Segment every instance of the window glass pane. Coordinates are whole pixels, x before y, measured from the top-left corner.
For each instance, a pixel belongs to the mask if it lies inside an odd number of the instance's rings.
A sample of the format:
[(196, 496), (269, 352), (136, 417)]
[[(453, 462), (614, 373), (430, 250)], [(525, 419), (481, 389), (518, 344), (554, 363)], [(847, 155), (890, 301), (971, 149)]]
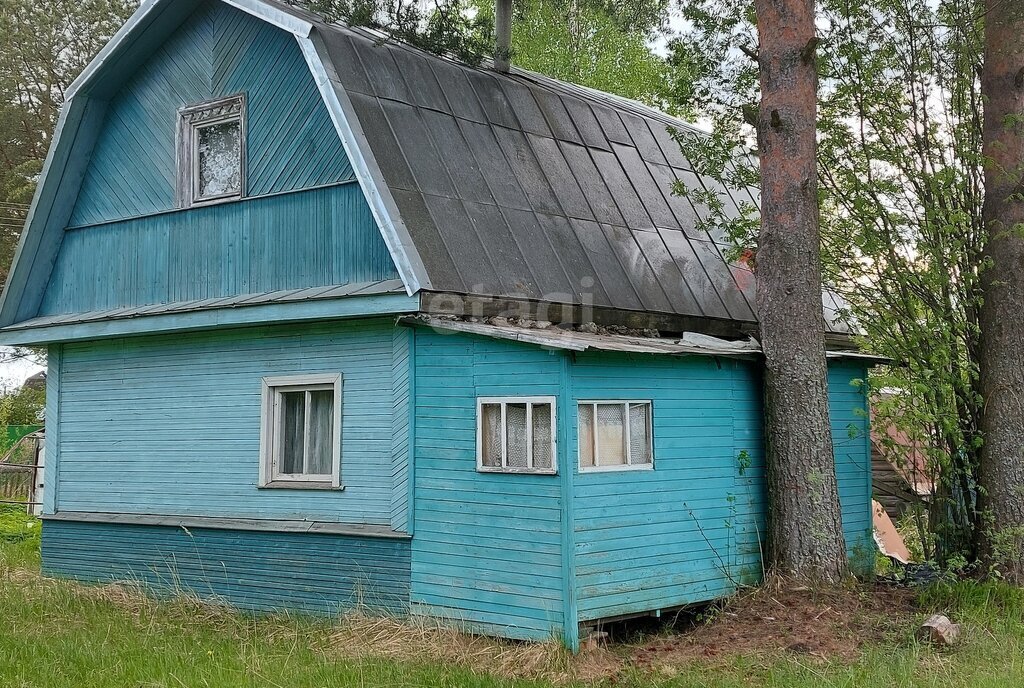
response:
[(241, 127), (239, 119), (198, 128), (196, 133), (198, 180), (197, 194), (200, 199), (231, 194), (239, 194), (241, 190)]
[(552, 413), (550, 404), (535, 404), (532, 411), (533, 429), (533, 455), (534, 467), (540, 469), (552, 469)]
[(631, 461), (633, 465), (651, 464), (651, 451), (650, 404), (643, 404), (631, 404), (629, 409)]
[(326, 475), (332, 473), (333, 425), (333, 412), (334, 390), (317, 390), (310, 393), (310, 415), (309, 460), (306, 473), (317, 475)]
[(305, 392), (285, 392), (281, 394), (280, 442), (280, 463), (278, 467), (279, 472), (285, 474), (301, 474), (303, 467), (304, 431), (305, 423)]
[(620, 404), (599, 404), (597, 408), (597, 430), (599, 466), (626, 465), (624, 422), (624, 407)]
[(578, 429), (580, 465), (582, 467), (590, 467), (594, 466), (593, 406), (589, 404), (581, 404), (578, 408), (579, 430)]
[(481, 413), (482, 431), (482, 465), (488, 467), (501, 467), (502, 463), (501, 458), (502, 449), (501, 436), (502, 431), (501, 422), (501, 404), (483, 404)]
[(528, 468), (528, 451), (526, 426), (527, 404), (506, 404), (506, 438), (507, 466), (511, 468)]

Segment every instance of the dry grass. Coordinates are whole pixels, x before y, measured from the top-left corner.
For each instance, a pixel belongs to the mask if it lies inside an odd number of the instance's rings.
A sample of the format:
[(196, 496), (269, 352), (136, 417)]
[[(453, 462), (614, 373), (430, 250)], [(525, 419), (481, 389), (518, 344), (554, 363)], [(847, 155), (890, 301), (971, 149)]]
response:
[(336, 630), (330, 637), (326, 648), (329, 653), (351, 659), (375, 658), (420, 664), (436, 663), (478, 671), (484, 668), (490, 674), (512, 679), (542, 680), (559, 685), (581, 682), (588, 683), (615, 676), (623, 671), (627, 663), (622, 657), (606, 648), (591, 649), (574, 656), (555, 640), (542, 643), (520, 642), (466, 634), (438, 620), (380, 618), (354, 612), (342, 618)]

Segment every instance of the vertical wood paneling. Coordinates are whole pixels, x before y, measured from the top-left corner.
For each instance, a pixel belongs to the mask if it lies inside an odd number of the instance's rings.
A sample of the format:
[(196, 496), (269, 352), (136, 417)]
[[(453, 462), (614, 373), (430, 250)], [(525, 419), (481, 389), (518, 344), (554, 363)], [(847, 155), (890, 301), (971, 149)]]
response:
[(406, 540), (315, 534), (234, 531), (196, 528), (46, 521), (43, 528), (42, 567), (44, 574), (102, 583), (125, 581), (142, 584), (157, 594), (191, 594), (203, 599), (229, 603), (239, 608), (269, 611), (296, 610), (333, 615), (355, 607), (400, 614), (407, 612), (410, 569), (410, 543)]
[(57, 508), (57, 490), (59, 483), (59, 476), (61, 437), (60, 413), (62, 356), (63, 346), (59, 344), (49, 346), (47, 353), (46, 405), (45, 410), (45, 466), (43, 478), (43, 514), (54, 514)]
[[(291, 519), (391, 525), (395, 434), (406, 430), (393, 424), (394, 326), (388, 319), (241, 329), (173, 336), (153, 336), (63, 345), (59, 372), (60, 510), (69, 511)], [(341, 471), (344, 491), (258, 489), (262, 377), (308, 373), (341, 373), (344, 377)]]
[(392, 486), (391, 513), (391, 525), (394, 530), (407, 531), (408, 519), (410, 474), (409, 465), (409, 453), (411, 386), (412, 375), (411, 371), (410, 344), (413, 334), (411, 329), (396, 327), (393, 334), (392, 393), (392, 455), (393, 459), (391, 480)]
[(40, 315), (92, 311), (125, 306), (153, 304), (316, 286), (354, 283), (397, 278), (398, 274), (357, 184), (348, 184), (290, 194), (152, 216), (94, 227), (66, 231), (40, 311)]
[(544, 639), (561, 635), (563, 624), (560, 481), (558, 477), (484, 473), (476, 471), (476, 400), (477, 396), (559, 395), (561, 354), (506, 342), (440, 334), (417, 329), (415, 345), (416, 404), (415, 457), (415, 535), (413, 539), (412, 588), (412, 613), (440, 617), (479, 631), (515, 638)]
[(242, 92), (248, 95), (248, 195), (256, 196), (317, 186), (355, 178), (312, 76), (292, 36), (227, 5), (210, 2), (198, 9), (111, 99), (71, 220), (73, 226), (93, 224), (169, 210), (174, 206), (175, 142), (178, 109), (184, 105)]

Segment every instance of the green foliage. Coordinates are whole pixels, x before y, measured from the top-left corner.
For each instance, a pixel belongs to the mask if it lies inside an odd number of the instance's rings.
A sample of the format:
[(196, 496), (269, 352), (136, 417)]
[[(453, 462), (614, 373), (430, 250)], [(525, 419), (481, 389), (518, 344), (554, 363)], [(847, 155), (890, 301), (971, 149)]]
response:
[[(670, 111), (677, 110), (671, 71), (666, 62), (652, 52), (647, 40), (658, 31), (661, 3), (621, 3), (617, 8), (611, 2), (572, 2), (568, 0), (525, 0), (515, 5), (512, 60), (516, 66), (559, 79), (640, 101)], [(486, 0), (475, 0), (479, 15), (492, 21), (494, 3)]]
[[(850, 303), (846, 314), (863, 328), (866, 347), (902, 364), (875, 371), (871, 388), (887, 391), (873, 399), (875, 427), (891, 427), (896, 431), (880, 438), (881, 449), (897, 464), (924, 470), (939, 488), (931, 516), (941, 559), (962, 555), (974, 559), (973, 533), (977, 525), (977, 470), (981, 403), (978, 385), (980, 274), (982, 268), (981, 99), (977, 75), (980, 62), (979, 16), (976, 0), (864, 0), (822, 0), (819, 4), (819, 185), (824, 279)], [(683, 0), (683, 12), (691, 27), (673, 46), (672, 62), (691, 79), (683, 104), (713, 123), (715, 135), (702, 139), (681, 135), (685, 154), (727, 186), (756, 186), (757, 161), (734, 153), (750, 146), (758, 96), (757, 46), (752, 4), (713, 0)], [(728, 218), (706, 202), (711, 222), (721, 224), (740, 249), (756, 248), (756, 210), (748, 207), (740, 218)]]
[(68, 86), (137, 6), (137, 0), (0, 0), (0, 109), (0, 282), (5, 280), (57, 119)]
[(0, 426), (36, 425), (40, 424), (42, 412), (45, 405), (45, 389), (40, 387), (23, 386), (15, 390), (9, 391), (0, 395)]
[(306, 8), (330, 20), (342, 20), (352, 25), (379, 30), (392, 37), (433, 53), (451, 55), (469, 64), (478, 64), (483, 56), (491, 54), (493, 48), (493, 19), (469, 12), (469, 2), (465, 0), (435, 0), (423, 3), (412, 0), (397, 0), (393, 2), (381, 2), (377, 0), (287, 0), (292, 4)]

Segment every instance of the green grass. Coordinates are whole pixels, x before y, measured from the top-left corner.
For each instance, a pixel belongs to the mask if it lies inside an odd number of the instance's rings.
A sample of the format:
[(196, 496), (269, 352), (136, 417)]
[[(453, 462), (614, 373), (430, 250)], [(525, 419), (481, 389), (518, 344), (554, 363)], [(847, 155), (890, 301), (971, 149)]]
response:
[[(606, 652), (574, 659), (550, 648), (479, 641), (456, 659), (436, 642), (417, 652), (415, 634), (409, 634), (407, 652), (380, 658), (345, 651), (344, 640), (371, 629), (398, 629), (398, 624), (344, 628), (354, 622), (246, 615), (184, 599), (161, 602), (150, 601), (131, 588), (91, 587), (41, 578), (38, 572), (38, 526), (21, 513), (0, 507), (0, 685), (5, 688), (246, 687), (261, 686), (363, 688), (442, 687), (528, 687), (600, 685), (619, 688), (750, 687), (806, 688), (888, 686), (959, 688), (1014, 687), (1024, 685), (1024, 592), (1001, 585), (954, 584), (932, 588), (922, 593), (922, 616), (930, 610), (946, 610), (966, 627), (966, 641), (952, 651), (937, 651), (912, 641), (912, 624), (888, 646), (871, 648), (855, 663), (827, 662), (789, 653), (700, 661), (643, 672), (631, 667), (634, 648), (623, 644)], [(534, 671), (524, 665), (541, 657)], [(569, 680), (580, 675), (592, 677), (586, 682)], [(497, 674), (525, 675), (529, 678), (511, 678)], [(450, 634), (439, 642), (451, 643)]]

